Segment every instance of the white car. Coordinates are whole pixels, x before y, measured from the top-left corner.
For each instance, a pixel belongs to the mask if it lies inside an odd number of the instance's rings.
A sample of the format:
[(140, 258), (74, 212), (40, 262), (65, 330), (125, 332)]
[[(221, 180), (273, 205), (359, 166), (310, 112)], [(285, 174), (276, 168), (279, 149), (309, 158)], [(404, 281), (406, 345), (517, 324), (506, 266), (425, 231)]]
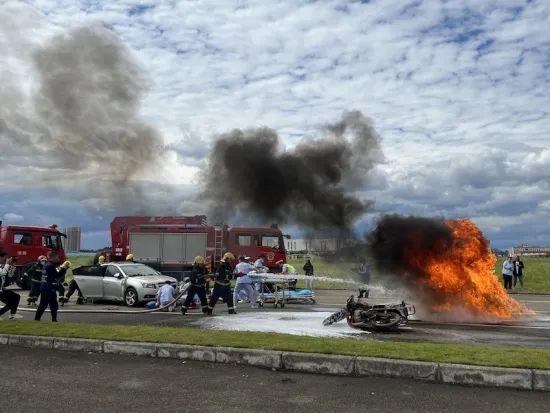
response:
[(98, 299), (122, 301), (129, 306), (135, 306), (142, 302), (156, 299), (157, 290), (168, 281), (176, 288), (178, 283), (175, 278), (164, 275), (152, 268), (144, 264), (128, 262), (113, 262), (100, 265), (84, 266), (73, 269), (74, 277), (84, 297), (88, 299)]

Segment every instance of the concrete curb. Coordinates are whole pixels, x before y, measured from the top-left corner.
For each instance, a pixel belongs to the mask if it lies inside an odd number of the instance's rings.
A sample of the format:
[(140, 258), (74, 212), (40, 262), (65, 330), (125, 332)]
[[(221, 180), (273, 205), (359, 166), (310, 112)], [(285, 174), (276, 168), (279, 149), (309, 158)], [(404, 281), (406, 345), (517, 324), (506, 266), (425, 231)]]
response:
[(550, 391), (550, 370), (537, 370), (476, 366), (366, 357), (276, 351), (270, 350), (223, 347), (213, 347), (189, 345), (131, 342), (22, 335), (0, 334), (0, 344), (27, 347), (45, 348), (66, 351), (79, 351), (188, 360), (247, 365), (278, 370), (323, 374), (361, 377), (368, 376), (380, 376), (412, 379), (438, 383), (511, 388), (538, 391)]

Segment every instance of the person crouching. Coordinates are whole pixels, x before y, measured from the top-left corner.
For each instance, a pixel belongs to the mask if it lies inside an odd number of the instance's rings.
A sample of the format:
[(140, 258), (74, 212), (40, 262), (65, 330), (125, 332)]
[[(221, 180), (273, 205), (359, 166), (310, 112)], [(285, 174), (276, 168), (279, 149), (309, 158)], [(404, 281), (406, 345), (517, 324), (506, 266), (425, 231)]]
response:
[(235, 259), (234, 255), (228, 251), (224, 255), (217, 273), (212, 295), (207, 310), (207, 314), (212, 315), (215, 305), (221, 296), (227, 304), (229, 314), (236, 314), (231, 289), (230, 281), (233, 270), (230, 262)]
[(176, 295), (175, 288), (172, 286), (170, 281), (166, 281), (164, 285), (160, 287), (157, 293), (157, 299), (158, 307), (160, 308), (167, 307), (162, 311), (168, 311), (172, 312), (175, 306), (174, 299), (175, 301)]

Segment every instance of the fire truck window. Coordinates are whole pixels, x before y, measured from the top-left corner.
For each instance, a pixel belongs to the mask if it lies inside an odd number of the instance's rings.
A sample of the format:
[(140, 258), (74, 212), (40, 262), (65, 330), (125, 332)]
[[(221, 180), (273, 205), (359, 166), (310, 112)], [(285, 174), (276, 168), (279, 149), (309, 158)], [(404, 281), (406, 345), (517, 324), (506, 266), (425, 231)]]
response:
[(252, 236), (250, 235), (238, 235), (237, 238), (237, 245), (242, 246), (252, 246)]
[(14, 244), (27, 245), (32, 245), (32, 234), (28, 233), (17, 233), (15, 234), (14, 235)]
[(48, 248), (55, 249), (59, 249), (59, 241), (57, 236), (53, 235), (43, 235), (42, 238), (42, 246)]
[(275, 248), (279, 248), (279, 237), (277, 236), (271, 236), (263, 235), (262, 238), (262, 243), (261, 245), (263, 246)]

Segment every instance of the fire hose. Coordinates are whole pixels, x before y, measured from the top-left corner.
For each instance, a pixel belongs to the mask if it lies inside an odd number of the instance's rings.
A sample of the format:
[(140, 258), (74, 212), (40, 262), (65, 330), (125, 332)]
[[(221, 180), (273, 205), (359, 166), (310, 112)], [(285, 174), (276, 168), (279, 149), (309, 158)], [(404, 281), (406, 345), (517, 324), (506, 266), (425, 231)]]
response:
[[(141, 314), (157, 312), (167, 308), (177, 303), (190, 287), (191, 283), (187, 281), (181, 288), (179, 292), (175, 298), (169, 303), (154, 309), (142, 310), (79, 310), (74, 309), (62, 310), (58, 310), (58, 313), (78, 313), (115, 314)], [(35, 308), (23, 307), (19, 307), (18, 311), (36, 312), (38, 310)], [(49, 309), (45, 311), (50, 311)]]

